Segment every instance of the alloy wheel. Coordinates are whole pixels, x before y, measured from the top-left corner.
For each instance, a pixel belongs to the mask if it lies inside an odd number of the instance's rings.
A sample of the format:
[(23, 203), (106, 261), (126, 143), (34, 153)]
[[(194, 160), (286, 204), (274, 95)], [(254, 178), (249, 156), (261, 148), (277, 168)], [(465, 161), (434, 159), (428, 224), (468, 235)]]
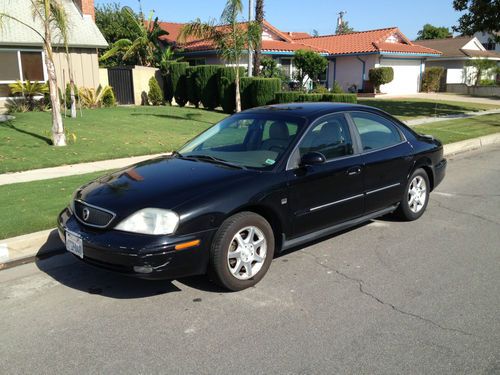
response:
[(261, 270), (267, 255), (267, 242), (263, 232), (258, 228), (254, 226), (248, 226), (238, 231), (234, 236), (231, 242), (227, 256), (227, 264), (232, 275), (239, 280), (247, 280), (253, 277)]

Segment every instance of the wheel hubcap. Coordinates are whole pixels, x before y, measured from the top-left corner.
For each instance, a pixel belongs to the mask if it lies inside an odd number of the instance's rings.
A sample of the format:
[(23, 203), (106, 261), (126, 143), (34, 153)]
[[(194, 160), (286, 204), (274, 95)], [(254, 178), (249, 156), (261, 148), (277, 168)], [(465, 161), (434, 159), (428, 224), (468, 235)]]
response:
[(240, 280), (246, 280), (256, 275), (261, 269), (265, 261), (267, 250), (267, 241), (262, 231), (258, 228), (254, 226), (250, 226), (242, 229), (236, 233), (231, 242), (228, 253), (227, 262), (231, 274), (236, 278)]
[(426, 182), (422, 176), (416, 176), (411, 182), (409, 186), (408, 195), (408, 205), (410, 209), (413, 213), (417, 213), (421, 211), (424, 206), (426, 202), (427, 196)]

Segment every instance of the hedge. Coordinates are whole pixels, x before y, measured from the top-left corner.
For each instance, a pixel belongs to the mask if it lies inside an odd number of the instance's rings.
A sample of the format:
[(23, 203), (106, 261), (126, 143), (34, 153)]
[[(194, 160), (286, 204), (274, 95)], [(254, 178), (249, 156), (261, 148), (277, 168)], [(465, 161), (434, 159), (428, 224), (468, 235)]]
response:
[(335, 102), (350, 103), (357, 104), (357, 98), (356, 94), (337, 94), (333, 93), (317, 94), (308, 94), (299, 92), (295, 92), (277, 92), (275, 96), (275, 102), (278, 103), (308, 102)]
[(188, 102), (195, 106), (197, 108), (199, 107), (200, 101), (199, 91), (196, 85), (196, 80), (197, 72), (196, 67), (188, 67), (186, 70), (186, 90), (187, 98)]
[(245, 77), (240, 80), (240, 86), (242, 109), (245, 109), (262, 106), (274, 103), (275, 99), (275, 95), (281, 88), (281, 80), (278, 78)]
[(218, 82), (217, 75), (218, 69), (222, 66), (218, 65), (200, 65), (195, 67), (195, 79), (197, 90), (198, 95), (204, 107), (208, 109), (212, 110), (219, 106), (218, 89)]
[(186, 62), (179, 62), (177, 63), (173, 63), (170, 67), (170, 72), (171, 80), (173, 87), (174, 91), (174, 97), (176, 102), (179, 106), (184, 107), (188, 101), (187, 96), (187, 92), (186, 71), (190, 64)]
[(392, 67), (381, 67), (377, 68), (373, 68), (369, 70), (369, 81), (373, 84), (376, 91), (380, 92), (380, 86), (391, 82), (394, 78), (394, 72)]
[(437, 66), (435, 67), (429, 67), (425, 69), (422, 80), (422, 91), (429, 92), (435, 92), (439, 91), (441, 82), (441, 78), (444, 73), (444, 68)]
[[(236, 70), (232, 67), (220, 67), (217, 73), (218, 91), (220, 104), (224, 112), (230, 114), (234, 113), (236, 108), (236, 89), (235, 85), (236, 75)], [(239, 73), (240, 77), (243, 77), (245, 73), (245, 68), (238, 68), (240, 69)]]

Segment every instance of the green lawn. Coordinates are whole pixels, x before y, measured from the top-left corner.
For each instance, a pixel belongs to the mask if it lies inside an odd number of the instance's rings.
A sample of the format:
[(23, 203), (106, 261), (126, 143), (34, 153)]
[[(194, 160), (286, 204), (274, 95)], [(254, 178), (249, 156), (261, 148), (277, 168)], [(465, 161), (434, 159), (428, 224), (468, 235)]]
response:
[(418, 132), (432, 135), (441, 140), (445, 144), (495, 133), (500, 132), (500, 114), (494, 114), (490, 115), (485, 115), (463, 119), (459, 119), (439, 122), (411, 127)]
[(88, 181), (106, 173), (107, 172), (98, 172), (89, 174), (46, 180), (6, 185), (0, 186), (0, 209), (2, 213), (0, 216), (0, 239), (2, 239), (55, 227), (58, 213), (70, 202), (71, 196), (75, 189)]
[[(55, 227), (57, 214), (68, 204), (72, 193), (77, 187), (98, 176), (105, 174), (107, 172), (99, 172), (95, 173), (40, 181), (22, 183), (0, 186), (0, 213), (0, 239), (6, 238), (22, 234)], [(500, 132), (500, 115), (487, 115), (466, 119), (446, 121), (413, 127), (419, 132), (434, 135), (445, 143), (453, 142), (498, 132)]]
[(414, 118), (439, 116), (455, 114), (459, 114), (472, 111), (477, 111), (500, 108), (500, 101), (498, 105), (465, 102), (447, 101), (431, 101), (423, 99), (409, 99), (405, 100), (389, 99), (361, 99), (357, 102), (364, 105), (373, 106), (385, 111), (397, 117), (402, 120), (406, 120)]
[(191, 108), (167, 107), (120, 107), (105, 109), (83, 111), (83, 117), (75, 119), (67, 118), (64, 122), (68, 132), (76, 134), (76, 142), (65, 147), (57, 148), (49, 146), (50, 139), (51, 117), (50, 113), (33, 112), (16, 114), (16, 119), (6, 123), (0, 123), (0, 173), (18, 171), (76, 163), (172, 151), (211, 125), (227, 116), (221, 113)]

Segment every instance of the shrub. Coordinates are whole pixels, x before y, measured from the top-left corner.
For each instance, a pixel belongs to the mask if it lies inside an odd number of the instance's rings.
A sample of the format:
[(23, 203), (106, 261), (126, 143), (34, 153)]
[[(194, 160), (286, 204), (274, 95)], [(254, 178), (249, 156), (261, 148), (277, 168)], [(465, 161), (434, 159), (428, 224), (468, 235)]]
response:
[(392, 67), (381, 67), (377, 68), (373, 68), (369, 70), (369, 79), (372, 84), (377, 92), (380, 92), (380, 86), (391, 82), (394, 78), (394, 72)]
[(85, 108), (96, 108), (100, 107), (103, 103), (103, 98), (107, 95), (109, 95), (109, 91), (112, 91), (111, 87), (109, 86), (102, 87), (100, 84), (97, 89), (91, 88), (87, 88), (83, 87), (79, 89), (79, 94), (81, 106)]
[(329, 89), (322, 85), (318, 85), (310, 92), (320, 94), (329, 93)]
[(115, 94), (111, 86), (106, 86), (110, 88), (104, 92), (102, 96), (102, 106), (107, 107), (107, 108), (116, 106), (116, 99)]
[(422, 80), (422, 91), (429, 92), (435, 92), (439, 91), (440, 86), (441, 78), (444, 72), (444, 67), (429, 67), (425, 69)]
[(156, 78), (154, 76), (150, 78), (149, 83), (148, 100), (150, 104), (155, 106), (163, 104), (164, 98), (163, 93)]
[(189, 102), (197, 108), (199, 108), (200, 100), (196, 84), (196, 76), (197, 72), (195, 67), (188, 67), (186, 70), (186, 95), (188, 102)]
[(357, 96), (354, 94), (337, 94), (333, 93), (317, 94), (308, 94), (297, 92), (277, 92), (275, 98), (275, 102), (278, 103), (306, 102), (332, 102), (353, 103), (357, 103)]
[(495, 80), (491, 79), (482, 79), (479, 85), (482, 86), (496, 86), (497, 84)]
[(331, 93), (339, 94), (344, 93), (344, 91), (340, 85), (337, 81), (334, 81), (332, 89), (331, 88)]
[[(17, 96), (21, 96), (25, 99), (24, 104), (28, 107), (28, 111), (34, 110), (36, 105), (35, 100), (35, 96), (43, 95), (49, 92), (48, 85), (42, 82), (34, 81), (30, 81), (28, 80), (24, 82), (17, 81), (8, 85), (10, 89), (12, 95)], [(24, 108), (21, 104), (19, 108)]]
[(240, 86), (242, 109), (246, 109), (271, 104), (275, 101), (275, 95), (281, 88), (281, 80), (277, 78), (244, 77), (241, 80)]
[(212, 110), (219, 106), (218, 89), (218, 74), (217, 76), (218, 69), (222, 66), (218, 65), (200, 65), (196, 67), (196, 76), (195, 80), (198, 94), (200, 98), (201, 102), (205, 108)]
[[(66, 86), (65, 92), (65, 96), (63, 99), (62, 95), (60, 98), (62, 104), (63, 103), (65, 104), (67, 109), (70, 109), (71, 107), (71, 87), (70, 83), (67, 83)], [(75, 83), (74, 88), (75, 100), (77, 103), (79, 99), (78, 94), (78, 88)]]
[(187, 76), (186, 71), (189, 67), (189, 63), (185, 62), (178, 62), (170, 64), (169, 70), (171, 89), (176, 102), (180, 107), (184, 107), (188, 101), (187, 96), (188, 91), (187, 88)]
[[(217, 75), (218, 87), (219, 101), (222, 108), (224, 112), (230, 114), (235, 112), (236, 106), (235, 82), (236, 76), (236, 70), (232, 67), (219, 67)], [(243, 77), (245, 73), (245, 68), (239, 68), (240, 77)], [(241, 93), (241, 86), (240, 91)]]

